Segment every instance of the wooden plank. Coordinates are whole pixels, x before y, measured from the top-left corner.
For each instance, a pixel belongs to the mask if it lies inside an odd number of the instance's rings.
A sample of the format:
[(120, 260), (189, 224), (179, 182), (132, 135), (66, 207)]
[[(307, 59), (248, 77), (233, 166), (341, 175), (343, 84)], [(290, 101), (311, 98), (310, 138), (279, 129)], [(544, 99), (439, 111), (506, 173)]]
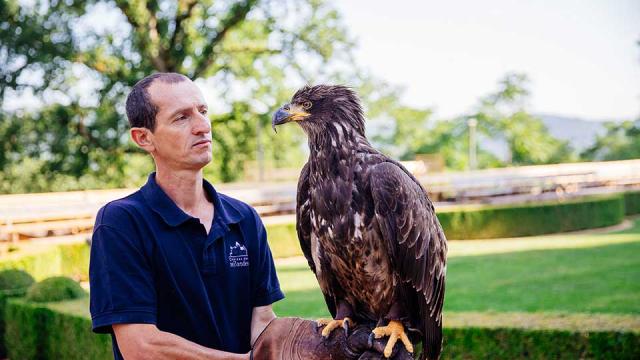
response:
[(42, 237), (41, 233), (47, 236), (52, 232), (62, 230), (66, 230), (72, 234), (90, 230), (93, 228), (95, 221), (93, 217), (80, 219), (72, 219), (52, 221), (44, 221), (27, 223), (0, 225), (0, 240), (9, 240), (13, 242), (17, 241), (22, 237)]

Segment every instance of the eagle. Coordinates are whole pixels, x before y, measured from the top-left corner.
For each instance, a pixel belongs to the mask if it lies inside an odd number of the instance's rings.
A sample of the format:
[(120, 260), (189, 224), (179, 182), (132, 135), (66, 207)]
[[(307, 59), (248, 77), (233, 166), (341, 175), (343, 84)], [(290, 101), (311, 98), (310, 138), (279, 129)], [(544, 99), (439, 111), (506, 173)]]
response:
[(423, 348), (421, 359), (439, 359), (442, 347), (442, 312), (445, 288), (447, 242), (433, 206), (425, 190), (413, 175), (399, 163), (372, 147), (365, 134), (365, 120), (360, 100), (351, 88), (340, 85), (304, 86), (294, 94), (290, 102), (273, 113), (272, 127), (295, 121), (307, 135), (310, 154), (307, 162), (302, 168), (297, 187), (296, 212), (296, 230), (303, 253), (316, 277), (333, 319), (318, 319), (319, 326), (324, 326), (322, 335), (328, 337), (334, 329), (341, 327), (347, 332), (353, 323), (375, 323), (371, 336), (377, 338), (389, 337), (383, 353), (389, 358), (398, 339), (413, 354), (413, 344), (421, 341)]

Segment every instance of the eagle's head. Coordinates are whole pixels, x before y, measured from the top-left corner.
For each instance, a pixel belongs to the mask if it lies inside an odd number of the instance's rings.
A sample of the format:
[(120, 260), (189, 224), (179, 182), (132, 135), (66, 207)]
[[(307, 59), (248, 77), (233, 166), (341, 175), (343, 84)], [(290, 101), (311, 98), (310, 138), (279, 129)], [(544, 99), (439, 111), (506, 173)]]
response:
[(272, 125), (275, 132), (275, 126), (293, 121), (297, 122), (307, 134), (324, 132), (332, 123), (339, 122), (344, 129), (351, 129), (364, 136), (365, 130), (363, 113), (359, 98), (353, 90), (345, 86), (337, 85), (318, 85), (314, 86), (305, 86), (296, 92), (289, 103), (282, 106), (273, 116)]

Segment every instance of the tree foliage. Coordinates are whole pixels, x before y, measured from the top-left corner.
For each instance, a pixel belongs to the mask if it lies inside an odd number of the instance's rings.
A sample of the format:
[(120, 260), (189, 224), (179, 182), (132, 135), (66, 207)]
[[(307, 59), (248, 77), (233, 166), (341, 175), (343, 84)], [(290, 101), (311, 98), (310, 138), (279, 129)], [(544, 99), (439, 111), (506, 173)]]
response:
[[(369, 114), (373, 120), (374, 127), (378, 123), (383, 124), (372, 130), (372, 139), (390, 154), (402, 159), (413, 159), (416, 154), (439, 154), (445, 161), (446, 167), (459, 170), (469, 168), (469, 131), (468, 120), (474, 117), (477, 121), (477, 164), (479, 168), (495, 167), (509, 165), (544, 164), (572, 160), (572, 154), (568, 144), (551, 136), (542, 121), (529, 113), (526, 106), (529, 95), (527, 87), (528, 80), (525, 74), (509, 73), (500, 80), (495, 91), (481, 98), (477, 107), (470, 114), (449, 119), (434, 119), (431, 109), (418, 109), (402, 105), (398, 99), (401, 91), (374, 83), (364, 86), (364, 94), (371, 95)], [(502, 144), (506, 145), (507, 159), (500, 160), (494, 148)]]
[[(14, 0), (0, 0), (0, 103), (3, 107), (0, 129), (0, 138), (4, 139), (0, 156), (0, 192), (64, 190), (70, 182), (77, 187), (132, 186), (127, 170), (139, 153), (128, 139), (128, 128), (123, 103), (129, 88), (142, 77), (156, 71), (180, 72), (191, 78), (214, 83), (217, 89), (212, 118), (216, 140), (221, 140), (210, 173), (218, 180), (234, 180), (241, 174), (242, 165), (236, 162), (255, 157), (256, 148), (251, 143), (260, 132), (265, 149), (271, 148), (272, 137), (267, 135), (268, 114), (291, 94), (291, 86), (326, 68), (334, 55), (351, 46), (336, 11), (322, 1), (262, 0), (195, 1), (105, 0), (74, 1), (41, 0), (25, 3)], [(295, 149), (301, 138), (286, 133), (278, 137), (278, 144)], [(15, 105), (17, 99), (32, 99), (27, 105)]]
[(433, 121), (431, 108), (418, 108), (406, 105), (401, 101), (402, 89), (395, 87), (388, 83), (369, 75), (363, 75), (350, 81), (364, 102), (366, 117), (369, 121), (367, 125), (368, 136), (374, 145), (387, 154), (395, 158), (405, 160), (414, 158), (417, 150), (428, 135), (428, 128)]
[(503, 140), (506, 144), (508, 152), (506, 164), (521, 165), (545, 164), (571, 160), (571, 149), (566, 141), (559, 140), (550, 135), (547, 128), (542, 121), (529, 113), (526, 108), (529, 95), (527, 75), (518, 73), (509, 73), (499, 81), (498, 89), (481, 99), (477, 111), (470, 116), (478, 121), (478, 131), (490, 138)]
[[(483, 98), (473, 114), (449, 120), (435, 120), (431, 109), (406, 106), (400, 99), (403, 91), (358, 69), (351, 52), (353, 45), (338, 12), (323, 0), (131, 0), (36, 0), (30, 1), (0, 0), (0, 142), (0, 193), (139, 186), (153, 166), (151, 160), (131, 143), (124, 111), (124, 99), (133, 83), (155, 71), (170, 71), (183, 73), (205, 88), (211, 114), (214, 158), (204, 173), (212, 181), (235, 181), (242, 176), (245, 165), (254, 162), (260, 154), (270, 166), (299, 166), (304, 160), (303, 134), (294, 127), (285, 127), (276, 137), (271, 133), (270, 120), (273, 110), (289, 99), (295, 87), (305, 83), (333, 82), (347, 84), (355, 88), (364, 100), (370, 136), (373, 142), (391, 156), (408, 160), (421, 153), (441, 153), (450, 168), (461, 169), (468, 166), (468, 117), (478, 118), (479, 139), (500, 139), (508, 144), (510, 164), (535, 164), (566, 160), (569, 152), (568, 145), (551, 137), (542, 123), (527, 112), (525, 106), (528, 95), (526, 76), (510, 73), (501, 82), (497, 91)], [(479, 167), (504, 165), (489, 149), (481, 145), (478, 150)]]
[(581, 157), (586, 160), (622, 160), (640, 158), (640, 119), (635, 121), (626, 121), (619, 123), (611, 123), (607, 124), (607, 130), (605, 134), (597, 137), (595, 143), (581, 154)]

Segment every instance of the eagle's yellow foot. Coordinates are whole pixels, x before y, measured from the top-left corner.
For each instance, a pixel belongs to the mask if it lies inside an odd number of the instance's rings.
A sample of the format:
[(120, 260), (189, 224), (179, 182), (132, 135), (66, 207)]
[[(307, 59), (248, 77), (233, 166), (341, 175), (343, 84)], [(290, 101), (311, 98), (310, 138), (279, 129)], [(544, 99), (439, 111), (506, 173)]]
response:
[(345, 333), (348, 334), (349, 325), (353, 324), (351, 319), (347, 317), (341, 320), (327, 319), (320, 319), (316, 320), (317, 327), (325, 326), (322, 332), (322, 336), (326, 338), (329, 337), (330, 333), (336, 328), (341, 327), (345, 329)]
[(383, 353), (386, 358), (388, 358), (392, 355), (393, 348), (396, 343), (398, 339), (400, 339), (408, 352), (413, 353), (413, 346), (405, 332), (404, 327), (401, 322), (395, 320), (391, 320), (387, 326), (381, 327), (377, 327), (371, 331), (377, 340), (378, 339), (384, 336), (389, 336), (389, 340), (388, 340)]

